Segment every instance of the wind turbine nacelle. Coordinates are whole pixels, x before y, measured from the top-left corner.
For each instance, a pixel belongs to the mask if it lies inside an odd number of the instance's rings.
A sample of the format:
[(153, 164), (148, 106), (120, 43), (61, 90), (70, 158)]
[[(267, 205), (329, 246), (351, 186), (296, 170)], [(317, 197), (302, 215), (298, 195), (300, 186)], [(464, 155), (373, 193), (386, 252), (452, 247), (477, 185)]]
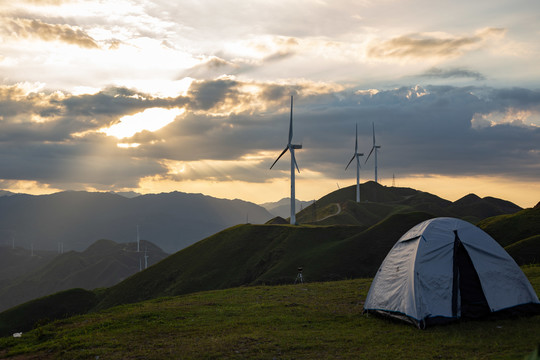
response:
[(294, 145), (294, 144), (290, 146), (294, 149), (302, 149), (302, 145)]

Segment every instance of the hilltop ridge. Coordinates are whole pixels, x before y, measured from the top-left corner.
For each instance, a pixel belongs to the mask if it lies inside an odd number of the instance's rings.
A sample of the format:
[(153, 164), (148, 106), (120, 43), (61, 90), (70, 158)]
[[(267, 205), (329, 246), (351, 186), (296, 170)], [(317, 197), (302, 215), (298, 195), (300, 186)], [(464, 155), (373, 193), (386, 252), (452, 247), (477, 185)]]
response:
[(0, 197), (0, 243), (10, 244), (14, 236), (16, 246), (21, 247), (45, 250), (57, 250), (58, 243), (62, 243), (66, 251), (71, 250), (82, 251), (98, 239), (110, 239), (117, 242), (125, 243), (135, 241), (138, 224), (140, 236), (156, 244), (167, 253), (172, 253), (230, 226), (246, 222), (246, 216), (253, 223), (263, 223), (273, 217), (270, 213), (256, 204), (240, 200), (219, 199), (204, 195), (178, 192), (142, 195), (130, 198), (110, 193), (70, 191), (46, 195), (35, 195), (17, 194)]
[[(454, 202), (449, 201), (432, 194), (410, 188), (398, 187), (388, 187), (370, 181), (360, 185), (361, 203), (354, 202), (356, 189), (355, 185), (339, 189), (326, 195), (298, 213), (297, 218), (297, 223), (321, 224), (341, 224), (370, 226), (393, 214), (415, 211), (420, 211), (429, 213), (436, 217), (443, 216), (458, 217), (474, 223), (486, 218), (499, 215), (515, 213), (523, 209), (517, 205), (507, 201), (490, 197), (481, 198), (473, 194), (469, 194)], [(335, 215), (334, 204), (340, 204), (341, 212)]]

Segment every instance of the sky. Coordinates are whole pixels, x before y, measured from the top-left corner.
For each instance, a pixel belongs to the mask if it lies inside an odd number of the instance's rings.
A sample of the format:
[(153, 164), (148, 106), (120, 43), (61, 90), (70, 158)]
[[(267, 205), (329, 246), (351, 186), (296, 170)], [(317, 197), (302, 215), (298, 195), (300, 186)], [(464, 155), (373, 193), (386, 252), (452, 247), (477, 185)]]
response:
[(290, 196), (290, 156), (286, 153), (270, 171), (270, 166), (287, 144), (291, 95), (294, 99), (294, 143), (304, 146), (295, 153), (300, 172), (296, 174), (296, 198), (303, 200), (315, 199), (357, 181), (354, 166), (344, 169), (354, 152), (356, 125), (361, 159), (360, 182), (374, 180), (374, 156), (367, 157), (373, 145), (373, 128), (378, 146), (378, 181), (385, 186), (412, 187), (454, 201), (470, 193), (501, 198), (529, 208), (540, 202), (540, 23), (540, 2), (536, 0), (449, 1), (405, 0), (320, 0), (274, 1), (191, 0), (173, 1), (119, 0), (85, 1), (73, 0), (0, 0), (0, 190), (43, 195), (64, 190), (110, 191), (148, 193), (179, 191), (264, 203)]

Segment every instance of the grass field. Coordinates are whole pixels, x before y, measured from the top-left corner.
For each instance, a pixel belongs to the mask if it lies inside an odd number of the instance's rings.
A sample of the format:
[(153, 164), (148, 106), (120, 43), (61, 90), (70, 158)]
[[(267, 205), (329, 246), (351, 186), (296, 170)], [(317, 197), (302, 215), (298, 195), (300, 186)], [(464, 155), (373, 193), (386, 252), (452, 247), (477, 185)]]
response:
[[(0, 358), (25, 359), (175, 359), (233, 359), (238, 358), (263, 359), (521, 359), (535, 349), (540, 339), (540, 316), (521, 318), (467, 321), (421, 330), (409, 325), (362, 314), (363, 303), (370, 285), (371, 279), (356, 279), (343, 281), (280, 286), (256, 286), (204, 292), (158, 299), (111, 308), (100, 312), (65, 319), (38, 327), (19, 338), (8, 337), (0, 339)], [(540, 265), (523, 268), (538, 294), (540, 288)]]

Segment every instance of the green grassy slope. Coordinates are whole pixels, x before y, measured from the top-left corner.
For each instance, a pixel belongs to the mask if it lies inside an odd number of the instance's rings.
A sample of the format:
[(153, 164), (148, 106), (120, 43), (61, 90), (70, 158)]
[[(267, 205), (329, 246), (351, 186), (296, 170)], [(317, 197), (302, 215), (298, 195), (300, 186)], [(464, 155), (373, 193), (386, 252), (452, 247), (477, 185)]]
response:
[[(42, 326), (17, 338), (9, 337), (0, 339), (0, 358), (28, 359), (48, 358), (83, 359), (156, 359), (171, 358), (194, 359), (478, 359), (522, 359), (537, 347), (540, 330), (540, 316), (519, 318), (464, 321), (428, 329), (423, 331), (405, 323), (393, 322), (373, 316), (362, 315), (363, 303), (370, 285), (369, 278), (335, 282), (280, 286), (257, 286), (205, 292), (159, 299), (112, 308), (105, 311), (66, 319)], [(538, 293), (540, 289), (540, 267), (525, 267), (524, 271)]]
[(519, 265), (536, 264), (540, 264), (540, 235), (536, 235), (514, 243), (504, 248), (514, 259)]
[(97, 296), (94, 292), (82, 289), (70, 289), (56, 294), (40, 298), (15, 307), (0, 313), (0, 336), (8, 336), (15, 332), (25, 332), (30, 330), (38, 324), (44, 324), (49, 322), (54, 319), (64, 318), (78, 314), (83, 314), (96, 305), (97, 300)]
[(352, 226), (301, 226), (279, 225), (240, 225), (230, 228), (201, 241), (171, 256), (141, 273), (135, 275), (108, 290), (100, 303), (99, 308), (105, 308), (119, 304), (140, 301), (156, 297), (182, 294), (198, 291), (264, 283), (269, 284), (282, 284), (294, 282), (298, 266), (304, 267), (304, 276), (311, 281), (320, 281), (373, 275), (391, 247), (403, 233), (418, 223), (433, 216), (425, 213), (409, 213), (395, 215), (368, 229)]
[(535, 235), (540, 235), (540, 207), (534, 207), (536, 208), (525, 209), (513, 214), (503, 215), (487, 218), (477, 223), (478, 226), (489, 234), (495, 239), (504, 247)]
[(233, 227), (218, 233), (195, 244), (171, 256), (141, 273), (135, 275), (107, 291), (99, 307), (106, 307), (122, 303), (138, 301), (159, 296), (174, 295), (204, 290), (232, 287), (266, 281), (270, 283), (289, 282), (295, 278), (297, 267), (303, 259), (323, 243), (340, 240), (354, 235), (359, 229), (350, 226), (330, 227), (312, 227), (306, 226), (298, 227), (286, 225), (246, 225)]
[[(428, 193), (409, 188), (391, 187), (386, 187), (371, 181), (360, 185), (361, 203), (356, 203), (355, 198), (356, 186), (351, 186), (337, 190), (323, 197), (297, 214), (297, 222), (303, 224), (307, 223), (324, 225), (335, 224), (343, 224), (371, 226), (391, 215), (397, 213), (403, 213), (420, 211), (430, 213), (437, 217), (444, 216), (461, 218), (474, 223), (491, 216), (514, 213), (522, 209), (520, 207), (510, 202), (490, 197), (481, 198), (473, 194), (468, 195), (453, 203), (449, 201)], [(336, 212), (336, 204), (340, 205), (342, 211), (337, 215), (328, 217)]]

